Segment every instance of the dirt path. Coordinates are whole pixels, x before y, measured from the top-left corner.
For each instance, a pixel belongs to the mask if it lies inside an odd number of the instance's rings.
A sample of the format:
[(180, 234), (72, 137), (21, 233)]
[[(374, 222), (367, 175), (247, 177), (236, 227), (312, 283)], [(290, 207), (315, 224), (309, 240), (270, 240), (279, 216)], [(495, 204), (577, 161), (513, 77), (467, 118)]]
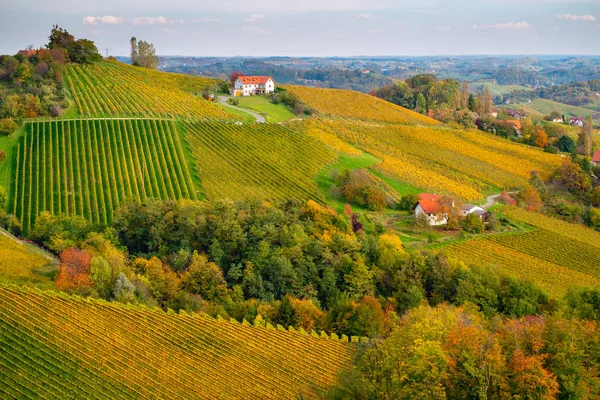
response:
[(266, 123), (266, 122), (265, 118), (261, 115), (243, 108), (234, 106), (226, 102), (231, 97), (225, 96), (219, 96), (220, 103), (227, 107), (229, 107), (246, 113), (251, 115), (255, 117), (257, 123)]
[[(494, 194), (496, 195), (491, 195), (487, 197), (487, 201), (485, 204), (481, 205), (482, 208), (487, 209), (491, 207), (495, 204), (497, 200), (501, 195), (502, 194)], [(508, 194), (515, 194), (519, 192), (517, 192), (508, 192)]]

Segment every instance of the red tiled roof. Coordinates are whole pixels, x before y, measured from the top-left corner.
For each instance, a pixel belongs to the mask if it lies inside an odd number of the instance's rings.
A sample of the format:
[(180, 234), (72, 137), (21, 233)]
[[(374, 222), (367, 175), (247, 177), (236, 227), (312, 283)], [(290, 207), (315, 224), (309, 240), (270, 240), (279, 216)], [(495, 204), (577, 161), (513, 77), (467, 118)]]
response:
[(592, 160), (593, 162), (600, 163), (600, 150), (595, 150), (594, 154), (593, 155)]
[(438, 213), (439, 207), (438, 203), (441, 198), (441, 196), (433, 194), (423, 193), (418, 196), (419, 200), (418, 203), (426, 214), (434, 214)]
[(520, 130), (522, 128), (521, 123), (519, 120), (507, 120), (506, 123), (509, 124), (513, 124), (516, 128)]
[(37, 54), (37, 50), (29, 49), (25, 49), (27, 50), (19, 50), (17, 54), (28, 58)]
[(273, 79), (269, 76), (240, 76), (239, 78), (243, 84), (266, 84), (269, 79)]

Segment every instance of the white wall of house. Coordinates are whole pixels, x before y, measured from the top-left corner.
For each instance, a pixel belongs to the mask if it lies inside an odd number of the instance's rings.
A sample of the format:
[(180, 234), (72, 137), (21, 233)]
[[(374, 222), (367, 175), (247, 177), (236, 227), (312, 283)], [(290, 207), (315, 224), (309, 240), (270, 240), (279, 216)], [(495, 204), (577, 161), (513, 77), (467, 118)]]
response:
[(265, 85), (255, 84), (245, 84), (239, 79), (235, 81), (233, 93), (240, 91), (242, 96), (248, 96), (256, 94), (256, 93), (264, 91), (264, 93), (273, 93), (275, 88), (275, 82), (271, 79), (268, 80)]
[(425, 212), (420, 204), (418, 204), (415, 208), (415, 216), (422, 214), (426, 215), (431, 226), (439, 226), (447, 224), (447, 216), (444, 214), (428, 214)]

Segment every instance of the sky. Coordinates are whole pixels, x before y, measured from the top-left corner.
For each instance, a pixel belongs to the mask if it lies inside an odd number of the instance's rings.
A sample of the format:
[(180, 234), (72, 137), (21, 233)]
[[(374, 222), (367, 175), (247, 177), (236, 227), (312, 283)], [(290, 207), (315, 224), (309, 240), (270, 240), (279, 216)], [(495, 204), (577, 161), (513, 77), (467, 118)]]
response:
[(600, 0), (280, 0), (108, 0), (96, 1), (48, 0), (0, 0), (0, 45), (0, 54), (13, 54), (29, 45), (39, 47), (45, 44), (53, 24), (57, 24), (76, 36), (93, 40), (104, 55), (127, 56), (131, 36), (153, 43), (159, 55), (220, 56), (316, 56), (396, 55), (401, 56), (446, 55), (561, 54), (600, 55)]

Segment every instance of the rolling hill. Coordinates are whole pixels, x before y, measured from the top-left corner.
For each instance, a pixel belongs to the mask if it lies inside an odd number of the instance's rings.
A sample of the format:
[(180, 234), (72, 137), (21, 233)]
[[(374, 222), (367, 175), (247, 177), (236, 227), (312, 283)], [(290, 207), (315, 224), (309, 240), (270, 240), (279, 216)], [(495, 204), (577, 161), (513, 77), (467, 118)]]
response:
[(256, 399), (295, 398), (316, 399), (335, 382), (336, 373), (340, 368), (350, 366), (355, 352), (354, 345), (331, 338), (316, 337), (306, 334), (246, 325), (194, 315), (171, 315), (150, 309), (67, 296), (63, 294), (0, 286), (0, 341), (3, 350), (0, 354), (0, 392), (3, 397), (60, 399), (69, 398), (131, 398)]
[(20, 219), (23, 231), (27, 232), (34, 226), (37, 216), (43, 211), (58, 214), (80, 215), (94, 223), (109, 224), (112, 220), (113, 210), (127, 200), (142, 200), (148, 197), (177, 199), (181, 198), (198, 199), (200, 193), (186, 158), (184, 145), (180, 139), (177, 126), (171, 120), (149, 119), (72, 119), (25, 123), (25, 133), (17, 147), (9, 209)]
[(288, 92), (298, 97), (303, 103), (317, 111), (319, 115), (332, 118), (342, 118), (356, 120), (385, 122), (412, 125), (439, 125), (440, 122), (373, 96), (358, 92), (336, 89), (323, 89), (300, 86), (283, 86)]
[(556, 299), (560, 297), (573, 287), (581, 286), (600, 287), (600, 233), (585, 227), (565, 222), (536, 213), (532, 213), (516, 207), (503, 207), (501, 212), (512, 220), (529, 225), (534, 230), (522, 233), (497, 234), (453, 244), (445, 248), (446, 253), (454, 258), (478, 264), (493, 266), (504, 272), (517, 277), (534, 281)]
[(541, 118), (549, 114), (553, 111), (558, 111), (563, 114), (580, 117), (584, 117), (591, 114), (594, 119), (600, 118), (600, 114), (592, 110), (587, 108), (574, 106), (545, 99), (537, 98), (528, 103), (513, 104), (507, 107), (514, 109), (523, 109), (529, 114), (534, 117)]
[(233, 120), (238, 119), (214, 103), (205, 100), (200, 96), (205, 89), (212, 88), (217, 80), (177, 74), (165, 73), (118, 63), (102, 62), (89, 65), (71, 65), (66, 68), (65, 81), (73, 97), (75, 104), (72, 114), (83, 117), (91, 117), (132, 116), (136, 117), (159, 116), (184, 116), (204, 119)]
[(17, 241), (12, 238), (4, 231), (0, 230), (0, 282), (9, 283), (43, 285), (52, 285), (49, 275), (56, 271), (57, 261), (35, 247)]
[(407, 184), (424, 189), (449, 194), (471, 201), (483, 198), (485, 193), (519, 187), (527, 182), (532, 170), (540, 171), (545, 178), (562, 162), (560, 157), (546, 153), (528, 146), (521, 145), (490, 135), (474, 131), (457, 130), (431, 126), (423, 127), (371, 123), (355, 121), (332, 121), (309, 121), (295, 125), (297, 129), (307, 132), (327, 145), (345, 154), (350, 154), (358, 148), (383, 160), (375, 168)]

